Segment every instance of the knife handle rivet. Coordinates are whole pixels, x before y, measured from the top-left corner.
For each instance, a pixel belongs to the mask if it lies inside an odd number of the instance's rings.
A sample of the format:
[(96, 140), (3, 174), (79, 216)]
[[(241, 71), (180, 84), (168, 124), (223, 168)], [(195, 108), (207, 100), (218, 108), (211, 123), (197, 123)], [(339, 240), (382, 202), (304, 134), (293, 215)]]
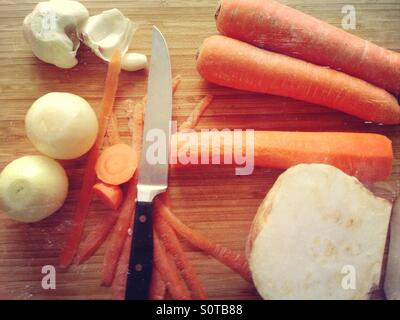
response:
[(143, 266), (140, 264), (136, 264), (135, 267), (135, 271), (137, 272), (141, 272), (143, 270)]
[(145, 215), (141, 215), (140, 217), (139, 215), (139, 220), (141, 223), (145, 223), (147, 221), (147, 217)]

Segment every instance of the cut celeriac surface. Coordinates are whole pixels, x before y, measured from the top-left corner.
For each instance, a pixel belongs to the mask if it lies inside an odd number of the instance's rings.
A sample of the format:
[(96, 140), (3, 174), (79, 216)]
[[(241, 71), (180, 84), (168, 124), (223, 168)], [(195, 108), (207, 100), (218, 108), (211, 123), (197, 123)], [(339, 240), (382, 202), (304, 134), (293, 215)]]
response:
[(293, 166), (280, 176), (262, 203), (257, 213), (248, 239), (247, 252), (254, 282), (261, 296), (266, 299), (368, 299), (370, 293), (379, 283), (382, 261), (390, 216), (391, 204), (386, 200), (376, 197), (356, 179), (331, 166), (319, 164)]

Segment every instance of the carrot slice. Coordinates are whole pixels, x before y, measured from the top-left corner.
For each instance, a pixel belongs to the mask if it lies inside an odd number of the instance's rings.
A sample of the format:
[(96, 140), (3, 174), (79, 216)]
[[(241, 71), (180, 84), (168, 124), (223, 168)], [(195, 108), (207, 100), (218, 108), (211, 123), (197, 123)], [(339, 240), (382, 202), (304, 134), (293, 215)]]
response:
[(72, 223), (65, 242), (61, 251), (59, 262), (60, 266), (66, 268), (71, 264), (77, 251), (84, 226), (84, 221), (88, 213), (89, 208), (92, 196), (92, 188), (95, 182), (95, 164), (104, 140), (109, 117), (111, 115), (118, 86), (119, 75), (121, 68), (121, 54), (120, 50), (116, 50), (113, 54), (109, 64), (108, 69), (100, 115), (99, 116), (99, 127), (98, 136), (95, 144), (90, 151), (88, 156), (81, 190), (80, 191), (77, 207), (76, 207)]
[(166, 291), (166, 285), (156, 267), (153, 270), (152, 277), (149, 294), (149, 300), (163, 300), (165, 299)]
[(179, 130), (180, 131), (184, 131), (190, 129), (194, 129), (197, 125), (200, 119), (200, 118), (211, 103), (213, 99), (213, 95), (206, 95), (195, 107), (187, 119), (180, 125)]
[(107, 148), (102, 152), (97, 160), (95, 168), (96, 172), (98, 178), (105, 183), (113, 185), (119, 185), (126, 182), (130, 180), (134, 174), (137, 168), (138, 163), (137, 160), (137, 156), (133, 148), (126, 144), (116, 144)]
[(96, 196), (108, 207), (114, 210), (117, 210), (120, 205), (122, 201), (123, 195), (122, 190), (120, 186), (111, 185), (100, 182), (101, 183), (96, 183), (93, 188), (93, 191)]
[(77, 255), (77, 263), (81, 264), (92, 256), (106, 239), (109, 233), (114, 226), (118, 218), (118, 211), (113, 211), (105, 215), (105, 216), (100, 223), (86, 238), (80, 245)]
[[(207, 299), (207, 294), (191, 263), (187, 257), (174, 231), (171, 226), (156, 213), (155, 216), (154, 227), (156, 231), (168, 252), (171, 254), (186, 283), (191, 291), (194, 299)], [(156, 210), (157, 213), (157, 207)]]
[(178, 270), (173, 262), (167, 254), (163, 245), (155, 232), (154, 235), (154, 262), (156, 267), (162, 278), (166, 283), (166, 285), (173, 299), (180, 300), (190, 300), (190, 294), (179, 274)]
[(220, 245), (209, 239), (200, 233), (188, 227), (175, 216), (168, 207), (163, 204), (160, 200), (156, 199), (156, 202), (159, 210), (156, 212), (172, 226), (177, 233), (192, 245), (212, 256), (242, 276), (247, 281), (251, 282), (251, 276), (247, 260), (244, 256)]

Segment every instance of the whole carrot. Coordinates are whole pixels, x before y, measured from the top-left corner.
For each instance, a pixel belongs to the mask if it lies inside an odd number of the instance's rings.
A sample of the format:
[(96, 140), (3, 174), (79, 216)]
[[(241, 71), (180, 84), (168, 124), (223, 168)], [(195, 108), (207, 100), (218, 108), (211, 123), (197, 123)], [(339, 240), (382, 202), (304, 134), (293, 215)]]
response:
[(365, 80), (396, 94), (400, 94), (400, 54), (396, 52), (385, 49), (311, 16), (273, 0), (221, 0), (216, 13), (217, 27), (220, 33), (255, 45), (260, 47), (308, 61), (319, 65), (328, 66)]
[(289, 97), (329, 107), (358, 117), (365, 120), (387, 124), (395, 124), (400, 123), (400, 107), (395, 97), (384, 90), (362, 80), (331, 69), (315, 65), (287, 56), (267, 51), (237, 40), (217, 35), (206, 39), (201, 47), (197, 60), (197, 70), (206, 80), (221, 85), (238, 89)]
[[(205, 158), (210, 163), (224, 163), (226, 153), (231, 152), (230, 160), (236, 165), (240, 165), (239, 161), (245, 150), (249, 157), (253, 157), (250, 152), (254, 152), (254, 165), (258, 167), (265, 167), (285, 169), (300, 163), (319, 163), (330, 164), (363, 181), (375, 181), (384, 180), (390, 175), (393, 161), (393, 154), (391, 141), (383, 135), (364, 133), (310, 132), (254, 131), (254, 142), (250, 134), (244, 131), (237, 137), (234, 132), (223, 131), (215, 132), (202, 132), (179, 133), (171, 137), (171, 159), (176, 160), (178, 167), (184, 165), (186, 160), (190, 164), (205, 164)], [(247, 163), (252, 159), (248, 158)]]

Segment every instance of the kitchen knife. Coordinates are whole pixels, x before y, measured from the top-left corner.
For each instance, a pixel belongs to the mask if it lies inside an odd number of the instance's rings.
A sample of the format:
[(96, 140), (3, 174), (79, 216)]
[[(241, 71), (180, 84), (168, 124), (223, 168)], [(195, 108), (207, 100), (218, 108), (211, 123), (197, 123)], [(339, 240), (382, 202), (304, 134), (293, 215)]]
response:
[[(155, 196), (166, 191), (168, 183), (168, 167), (170, 132), (170, 124), (172, 113), (172, 83), (170, 58), (166, 42), (160, 31), (153, 25), (151, 61), (148, 82), (147, 99), (144, 120), (143, 145), (139, 167), (139, 175), (137, 189), (137, 199), (134, 220), (134, 227), (129, 266), (128, 270), (126, 291), (125, 296), (126, 300), (143, 300), (148, 298), (149, 288), (151, 279), (153, 263), (153, 248), (152, 203)], [(157, 152), (153, 152), (156, 144), (160, 147)]]
[(390, 224), (390, 235), (389, 250), (387, 260), (386, 271), (384, 283), (384, 289), (387, 300), (400, 300), (400, 197), (395, 202), (393, 206), (391, 219)]

